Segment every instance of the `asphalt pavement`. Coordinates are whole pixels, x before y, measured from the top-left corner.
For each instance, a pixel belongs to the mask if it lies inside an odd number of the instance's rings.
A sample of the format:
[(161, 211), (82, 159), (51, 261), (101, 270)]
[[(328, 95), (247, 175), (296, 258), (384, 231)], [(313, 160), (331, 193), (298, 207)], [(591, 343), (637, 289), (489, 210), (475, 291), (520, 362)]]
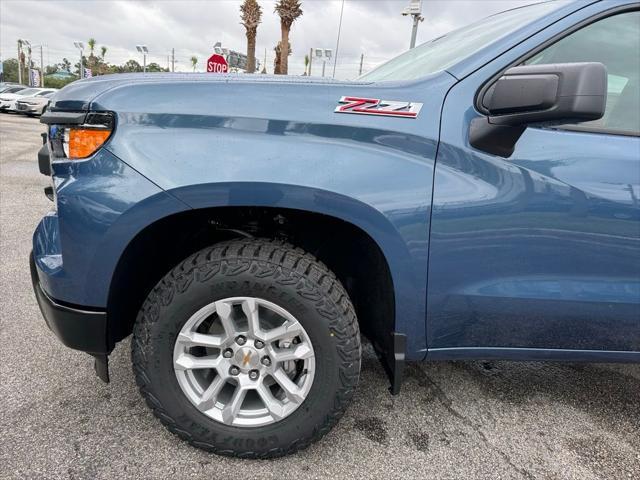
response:
[(409, 365), (401, 396), (393, 397), (388, 393), (385, 376), (370, 348), (366, 350), (360, 384), (355, 399), (338, 426), (317, 444), (293, 456), (269, 461), (246, 461), (216, 456), (190, 447), (169, 432), (153, 416), (140, 397), (131, 371), (128, 339), (117, 346), (111, 357), (111, 384), (105, 385), (94, 374), (90, 356), (64, 348), (45, 326), (32, 293), (28, 263), (32, 232), (41, 216), (53, 207), (42, 192), (49, 180), (38, 173), (36, 157), (44, 127), (35, 119), (0, 113), (0, 479), (151, 479), (155, 478), (234, 479), (371, 479), (640, 479), (640, 365), (485, 362), (446, 362)]

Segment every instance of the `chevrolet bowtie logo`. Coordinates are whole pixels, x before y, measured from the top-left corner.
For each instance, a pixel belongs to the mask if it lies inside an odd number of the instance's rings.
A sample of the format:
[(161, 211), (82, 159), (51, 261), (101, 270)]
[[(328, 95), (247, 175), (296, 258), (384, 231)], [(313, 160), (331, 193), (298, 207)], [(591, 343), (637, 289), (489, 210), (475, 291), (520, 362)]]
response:
[(245, 367), (246, 367), (249, 362), (250, 362), (252, 354), (249, 350), (248, 352), (245, 353), (242, 360), (242, 366)]

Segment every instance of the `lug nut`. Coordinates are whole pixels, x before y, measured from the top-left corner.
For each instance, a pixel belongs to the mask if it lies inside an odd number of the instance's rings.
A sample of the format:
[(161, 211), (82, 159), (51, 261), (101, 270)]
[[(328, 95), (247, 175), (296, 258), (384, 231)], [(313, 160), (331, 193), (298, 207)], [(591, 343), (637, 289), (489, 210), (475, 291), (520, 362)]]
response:
[(240, 373), (240, 369), (236, 366), (232, 366), (229, 371), (230, 375), (236, 376), (237, 375)]
[(267, 367), (271, 365), (271, 359), (267, 356), (266, 356), (262, 358), (261, 362), (264, 366), (268, 366)]
[(236, 339), (236, 343), (239, 345), (244, 345), (246, 342), (246, 338), (243, 336), (238, 336)]
[(226, 358), (231, 358), (233, 355), (233, 351), (231, 349), (227, 349), (223, 351), (223, 357)]
[(259, 372), (256, 370), (251, 370), (249, 373), (249, 378), (252, 380), (257, 380), (259, 376)]
[(258, 349), (262, 349), (265, 345), (264, 342), (260, 341), (261, 340), (257, 340), (254, 342), (254, 346)]

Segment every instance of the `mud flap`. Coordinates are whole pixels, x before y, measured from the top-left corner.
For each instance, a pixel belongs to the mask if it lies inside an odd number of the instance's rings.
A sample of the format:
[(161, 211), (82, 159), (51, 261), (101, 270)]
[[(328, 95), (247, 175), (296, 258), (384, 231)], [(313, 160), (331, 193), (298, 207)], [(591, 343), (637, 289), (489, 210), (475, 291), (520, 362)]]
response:
[(398, 395), (400, 392), (404, 374), (406, 345), (406, 335), (394, 332), (392, 332), (390, 341), (386, 349), (382, 348), (377, 342), (373, 343), (375, 351), (383, 366), (391, 384), (389, 390), (392, 395)]
[(103, 382), (108, 383), (110, 382), (109, 372), (108, 365), (108, 355), (104, 354), (91, 354), (95, 358), (94, 363), (94, 369), (96, 374)]

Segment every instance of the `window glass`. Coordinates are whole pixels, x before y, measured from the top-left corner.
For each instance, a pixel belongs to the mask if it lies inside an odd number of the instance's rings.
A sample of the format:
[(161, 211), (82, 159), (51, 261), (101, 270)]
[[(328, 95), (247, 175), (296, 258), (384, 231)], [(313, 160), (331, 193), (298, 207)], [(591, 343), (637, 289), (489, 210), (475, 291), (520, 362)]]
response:
[(423, 44), (402, 54), (361, 77), (362, 80), (378, 81), (397, 80), (410, 80), (419, 78), (445, 69), (514, 31), (531, 22), (558, 8), (561, 4), (554, 2), (544, 2), (510, 10), (494, 15)]
[(640, 134), (640, 11), (634, 11), (620, 14), (603, 19), (585, 27), (565, 37), (526, 61), (525, 64), (541, 64), (583, 62), (602, 62), (608, 71), (608, 91), (606, 109), (603, 118), (595, 121), (579, 123), (579, 127), (587, 127), (622, 133)]
[(30, 88), (32, 89), (28, 89), (20, 90), (19, 92), (15, 92), (19, 95), (22, 96), (29, 96), (34, 95), (40, 91), (41, 90), (34, 88)]

